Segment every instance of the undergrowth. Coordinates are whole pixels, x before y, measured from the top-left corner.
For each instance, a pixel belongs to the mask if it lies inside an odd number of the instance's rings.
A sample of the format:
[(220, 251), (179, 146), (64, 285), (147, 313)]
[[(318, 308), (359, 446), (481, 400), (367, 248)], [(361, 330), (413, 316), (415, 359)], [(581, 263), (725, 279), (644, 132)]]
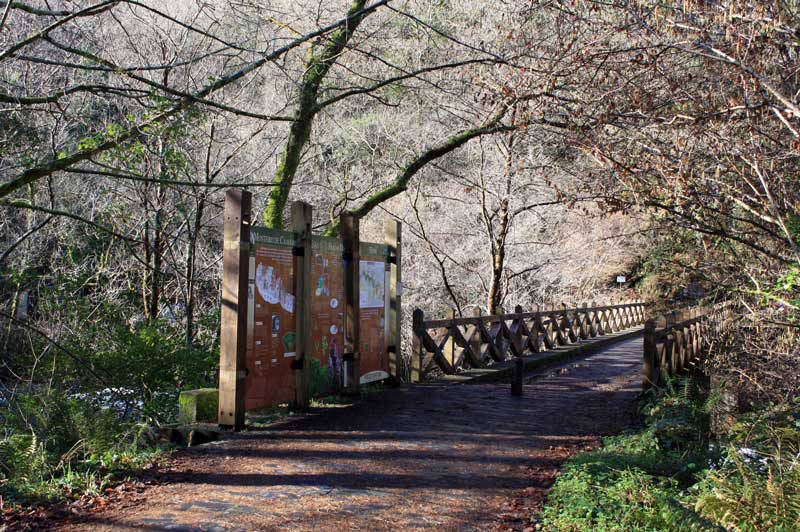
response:
[(158, 444), (154, 428), (146, 424), (120, 420), (117, 412), (112, 409), (97, 409), (83, 401), (52, 391), (45, 396), (22, 398), (18, 396), (13, 409), (3, 410), (4, 434), (0, 433), (0, 511), (18, 507), (76, 499), (84, 495), (98, 495), (113, 482), (134, 471), (146, 468), (160, 461), (170, 448)]
[(800, 403), (781, 407), (769, 407), (745, 416), (723, 433), (711, 438), (709, 428), (710, 401), (699, 393), (691, 380), (670, 383), (643, 399), (644, 424), (638, 431), (606, 439), (601, 449), (577, 455), (565, 465), (550, 493), (541, 520), (544, 530), (564, 532), (594, 531), (601, 532), (701, 531), (784, 532), (800, 530)]

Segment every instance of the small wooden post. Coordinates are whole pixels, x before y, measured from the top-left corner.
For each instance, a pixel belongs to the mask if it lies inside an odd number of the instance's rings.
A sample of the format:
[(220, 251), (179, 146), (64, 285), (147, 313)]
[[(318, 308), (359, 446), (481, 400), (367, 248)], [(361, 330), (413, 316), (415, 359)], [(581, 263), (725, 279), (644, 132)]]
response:
[(629, 304), (629, 302), (625, 300), (621, 301), (622, 306), (621, 310), (622, 320), (621, 329), (626, 329), (630, 327)]
[[(553, 321), (552, 317), (549, 313), (549, 309), (547, 305), (542, 305), (540, 313), (537, 317), (537, 325), (542, 332), (543, 338), (544, 350), (551, 350), (555, 348), (557, 344), (553, 336)], [(542, 314), (546, 316), (547, 320), (546, 326), (542, 318)]]
[(246, 347), (247, 342), (248, 288), (251, 200), (251, 193), (240, 189), (230, 189), (226, 191), (224, 210), (224, 229), (223, 270), (221, 308), (219, 391), (218, 403), (219, 407), (218, 424), (226, 429), (240, 430), (244, 427), (245, 413)]
[[(602, 302), (600, 308), (595, 313), (597, 321), (598, 329), (598, 334), (603, 335), (608, 334), (609, 330), (607, 323), (606, 310), (602, 306)], [(597, 303), (593, 303), (594, 306), (597, 306)]]
[(360, 366), (360, 267), (359, 244), (359, 218), (350, 212), (343, 212), (340, 217), (340, 237), (343, 243), (344, 283), (345, 312), (344, 339), (344, 349), (343, 358), (345, 366), (344, 376), (345, 380), (344, 392), (353, 395), (357, 394), (359, 390)]
[(311, 228), (312, 220), (312, 207), (304, 202), (294, 201), (291, 207), (292, 229), (295, 233), (296, 241), (294, 252), (294, 265), (296, 336), (295, 344), (296, 348), (296, 354), (293, 366), (295, 373), (295, 408), (301, 411), (307, 410), (309, 406), (309, 367), (307, 355), (311, 346), (311, 287), (312, 279), (311, 274), (313, 253)]
[(514, 361), (514, 374), (512, 379), (511, 392), (511, 396), (522, 396), (523, 388), (523, 373), (524, 369), (523, 360), (520, 358), (515, 358)]
[(389, 259), (390, 265), (388, 289), (389, 293), (389, 307), (386, 315), (385, 330), (389, 364), (389, 373), (396, 378), (400, 378), (402, 350), (401, 346), (402, 340), (401, 324), (402, 320), (402, 279), (401, 275), (402, 239), (402, 223), (394, 219), (387, 219), (385, 226), (385, 242), (389, 248)]
[(412, 313), (412, 332), (413, 336), (412, 343), (411, 368), (411, 373), (410, 378), (411, 382), (416, 383), (421, 382), (423, 378), (423, 372), (424, 350), (422, 338), (422, 334), (424, 317), (424, 312), (418, 308)]

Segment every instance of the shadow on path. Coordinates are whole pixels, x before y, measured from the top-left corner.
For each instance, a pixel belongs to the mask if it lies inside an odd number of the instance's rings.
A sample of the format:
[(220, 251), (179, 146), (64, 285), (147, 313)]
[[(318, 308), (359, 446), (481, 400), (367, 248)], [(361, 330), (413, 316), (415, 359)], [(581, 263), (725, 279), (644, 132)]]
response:
[(351, 407), (331, 409), (321, 414), (288, 420), (267, 429), (237, 435), (227, 440), (181, 452), (160, 477), (161, 484), (143, 493), (138, 500), (65, 526), (71, 530), (166, 530), (177, 531), (301, 530), (328, 531), (351, 530), (484, 530), (491, 527), (513, 493), (526, 488), (546, 488), (553, 473), (571, 449), (579, 449), (599, 436), (619, 431), (629, 423), (634, 410), (641, 368), (641, 339), (631, 339), (556, 368), (525, 385), (523, 397), (511, 397), (508, 384), (422, 385), (383, 392)]

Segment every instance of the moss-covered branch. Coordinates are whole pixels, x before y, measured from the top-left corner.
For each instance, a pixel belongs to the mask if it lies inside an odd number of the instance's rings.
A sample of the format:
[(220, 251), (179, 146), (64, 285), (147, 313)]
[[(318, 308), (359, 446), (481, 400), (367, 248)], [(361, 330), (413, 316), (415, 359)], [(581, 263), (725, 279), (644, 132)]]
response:
[(367, 0), (355, 0), (348, 11), (347, 18), (348, 22), (327, 37), (322, 39), (321, 50), (314, 46), (309, 50), (306, 62), (306, 70), (299, 88), (299, 100), (284, 151), (274, 179), (275, 188), (270, 192), (263, 217), (266, 227), (278, 228), (282, 227), (282, 219), (303, 149), (309, 139), (313, 124), (313, 119), (318, 111), (317, 100), (321, 84), (338, 57), (342, 52), (360, 23), (370, 13), (363, 11)]
[[(513, 125), (505, 125), (500, 122), (503, 114), (498, 114), (489, 122), (477, 128), (466, 130), (449, 138), (442, 143), (429, 149), (409, 163), (395, 178), (392, 182), (382, 189), (368, 197), (360, 206), (353, 211), (358, 217), (366, 216), (370, 211), (382, 203), (400, 194), (406, 190), (412, 178), (427, 164), (457, 149), (473, 139), (481, 136), (514, 129)], [(326, 234), (333, 235), (338, 232), (338, 223), (332, 225), (326, 230)]]
[[(357, 10), (346, 18), (298, 38), (262, 57), (241, 67), (236, 71), (213, 82), (196, 92), (172, 103), (169, 109), (133, 127), (121, 132), (111, 139), (104, 141), (89, 149), (78, 150), (66, 156), (44, 161), (0, 184), (0, 198), (5, 197), (22, 188), (40, 179), (70, 167), (77, 163), (85, 161), (97, 154), (117, 147), (126, 141), (141, 135), (143, 130), (150, 126), (164, 122), (201, 101), (206, 97), (238, 81), (267, 63), (280, 57), (308, 41), (331, 32), (332, 39), (343, 31), (348, 32), (353, 20), (359, 20), (379, 7), (385, 5), (390, 0), (380, 0), (367, 7), (363, 7), (364, 2), (360, 2), (362, 9)], [(83, 10), (74, 16), (85, 14), (88, 10)], [(22, 42), (27, 43), (30, 39)], [(7, 50), (4, 54), (9, 55)]]

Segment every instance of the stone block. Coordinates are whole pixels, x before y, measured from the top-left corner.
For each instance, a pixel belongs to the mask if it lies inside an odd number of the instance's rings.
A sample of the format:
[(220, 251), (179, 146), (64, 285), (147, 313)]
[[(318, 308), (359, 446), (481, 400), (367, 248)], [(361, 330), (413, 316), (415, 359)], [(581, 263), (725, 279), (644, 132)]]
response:
[(188, 425), (196, 423), (215, 423), (218, 418), (218, 389), (214, 388), (201, 389), (182, 391), (179, 397), (179, 406), (178, 423)]

